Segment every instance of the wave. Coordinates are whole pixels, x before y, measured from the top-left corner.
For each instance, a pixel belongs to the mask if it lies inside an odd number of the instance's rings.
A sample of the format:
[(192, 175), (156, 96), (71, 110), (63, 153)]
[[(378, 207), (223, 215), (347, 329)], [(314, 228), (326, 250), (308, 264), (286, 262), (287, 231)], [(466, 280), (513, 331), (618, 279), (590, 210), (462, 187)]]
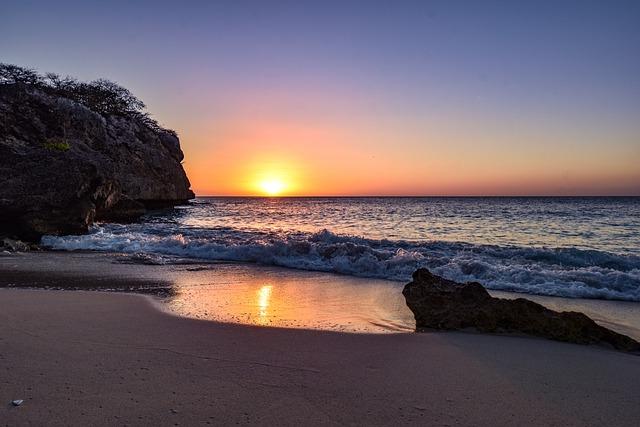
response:
[(447, 241), (414, 242), (370, 239), (336, 234), (326, 230), (315, 233), (248, 230), (241, 230), (225, 227), (205, 229), (181, 228), (168, 228), (147, 223), (130, 225), (107, 224), (93, 227), (89, 234), (78, 236), (44, 236), (41, 243), (46, 247), (61, 250), (97, 250), (132, 254), (148, 263), (153, 263), (153, 257), (159, 257), (159, 263), (167, 263), (166, 256), (223, 261), (251, 262), (307, 270), (331, 272), (355, 276), (407, 281), (418, 267), (427, 267), (436, 274), (459, 282), (478, 281), (489, 289), (574, 298), (589, 298), (640, 301), (640, 256), (624, 255), (601, 251), (572, 248), (557, 248), (479, 245)]

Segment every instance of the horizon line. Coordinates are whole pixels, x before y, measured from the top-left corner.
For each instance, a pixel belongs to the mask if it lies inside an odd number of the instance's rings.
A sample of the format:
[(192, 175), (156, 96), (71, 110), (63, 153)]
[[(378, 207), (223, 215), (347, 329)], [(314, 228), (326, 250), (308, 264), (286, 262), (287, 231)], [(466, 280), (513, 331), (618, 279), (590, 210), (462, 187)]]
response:
[(383, 194), (377, 195), (277, 195), (273, 196), (265, 195), (202, 195), (194, 193), (195, 197), (240, 198), (571, 198), (636, 198), (640, 198), (640, 194), (620, 195), (621, 194), (611, 195), (521, 195), (432, 195), (387, 195)]

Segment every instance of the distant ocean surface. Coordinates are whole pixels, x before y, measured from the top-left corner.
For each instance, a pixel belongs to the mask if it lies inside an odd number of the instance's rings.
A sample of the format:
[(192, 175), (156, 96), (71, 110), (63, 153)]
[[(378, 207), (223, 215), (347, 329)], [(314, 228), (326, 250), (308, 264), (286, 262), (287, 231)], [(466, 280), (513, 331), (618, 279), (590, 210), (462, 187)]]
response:
[(250, 262), (308, 270), (334, 272), (348, 275), (406, 281), (417, 267), (426, 267), (439, 275), (458, 281), (478, 281), (490, 289), (575, 298), (592, 298), (640, 301), (640, 198), (247, 198), (202, 198), (172, 210), (151, 214), (134, 224), (101, 224), (94, 226), (89, 234), (81, 236), (43, 237), (42, 243), (50, 248), (65, 250), (96, 250), (131, 254), (133, 260), (150, 263), (179, 263), (191, 258), (222, 261)]

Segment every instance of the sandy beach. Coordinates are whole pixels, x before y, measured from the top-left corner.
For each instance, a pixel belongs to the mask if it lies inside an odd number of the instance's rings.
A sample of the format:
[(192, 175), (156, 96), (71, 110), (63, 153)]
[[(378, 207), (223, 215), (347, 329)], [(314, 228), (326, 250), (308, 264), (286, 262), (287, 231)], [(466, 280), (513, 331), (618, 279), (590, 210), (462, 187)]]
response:
[(301, 1), (97, 2), (31, 0), (1, 3), (0, 12), (0, 305), (0, 427), (45, 426), (457, 426), (474, 427), (583, 426), (640, 427), (640, 24), (640, 1), (576, 2)]
[[(640, 415), (640, 357), (609, 350), (519, 337), (492, 336), (464, 333), (394, 334), (353, 334), (224, 324), (172, 316), (157, 309), (152, 297), (120, 293), (10, 289), (0, 289), (0, 354), (2, 374), (0, 378), (0, 420), (6, 425), (288, 425), (635, 425)], [(18, 408), (9, 404), (14, 399), (25, 400)]]

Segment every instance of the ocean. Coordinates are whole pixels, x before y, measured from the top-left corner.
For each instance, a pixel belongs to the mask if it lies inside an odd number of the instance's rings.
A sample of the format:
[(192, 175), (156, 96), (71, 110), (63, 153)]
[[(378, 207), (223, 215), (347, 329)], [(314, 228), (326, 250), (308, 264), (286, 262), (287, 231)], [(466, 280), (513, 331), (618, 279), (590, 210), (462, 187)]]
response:
[(401, 282), (407, 282), (416, 268), (427, 267), (436, 274), (461, 282), (476, 281), (493, 290), (561, 297), (640, 301), (640, 197), (472, 197), (464, 198), (442, 197), (267, 198), (199, 197), (187, 205), (150, 214), (133, 224), (96, 224), (86, 236), (43, 236), (42, 244), (52, 249), (105, 251), (128, 254), (132, 260), (150, 264), (178, 264), (190, 260), (232, 261)]

